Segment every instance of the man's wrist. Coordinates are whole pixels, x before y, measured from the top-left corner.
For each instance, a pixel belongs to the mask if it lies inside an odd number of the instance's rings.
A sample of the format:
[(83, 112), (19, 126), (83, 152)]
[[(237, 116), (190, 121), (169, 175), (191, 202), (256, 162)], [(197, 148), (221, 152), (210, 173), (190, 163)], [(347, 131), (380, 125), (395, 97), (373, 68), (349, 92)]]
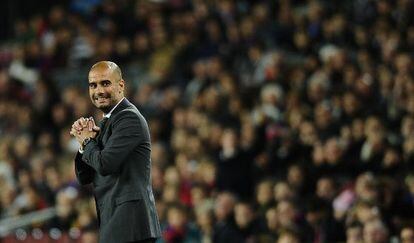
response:
[(88, 137), (84, 139), (81, 144), (81, 150), (83, 151), (85, 147), (92, 139), (91, 137)]

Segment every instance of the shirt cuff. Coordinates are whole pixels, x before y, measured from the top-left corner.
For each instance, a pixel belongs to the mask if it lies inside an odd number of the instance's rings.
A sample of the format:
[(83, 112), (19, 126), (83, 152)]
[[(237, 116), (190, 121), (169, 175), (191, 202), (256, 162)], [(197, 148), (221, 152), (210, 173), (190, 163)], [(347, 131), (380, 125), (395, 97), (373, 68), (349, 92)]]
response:
[(84, 150), (80, 147), (78, 151), (81, 155), (82, 154), (84, 153)]

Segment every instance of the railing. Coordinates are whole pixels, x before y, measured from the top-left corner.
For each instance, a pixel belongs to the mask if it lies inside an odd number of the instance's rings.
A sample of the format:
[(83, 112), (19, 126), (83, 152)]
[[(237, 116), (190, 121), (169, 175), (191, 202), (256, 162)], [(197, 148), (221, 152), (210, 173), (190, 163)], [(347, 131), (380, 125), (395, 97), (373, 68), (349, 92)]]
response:
[(0, 220), (0, 238), (2, 238), (8, 235), (13, 232), (17, 229), (26, 227), (33, 224), (46, 221), (47, 220), (56, 216), (56, 209), (53, 207), (45, 209), (44, 209), (37, 211), (28, 213), (24, 215), (21, 215)]
[[(29, 231), (21, 229), (17, 229), (14, 233), (0, 239), (0, 243), (81, 243), (85, 242), (80, 231), (74, 229), (69, 232), (62, 232), (57, 229), (52, 229), (48, 232), (45, 232), (40, 229), (34, 229)], [(90, 242), (97, 242), (97, 237), (94, 237)]]
[[(88, 234), (83, 232), (77, 228), (72, 228), (68, 231), (62, 231), (57, 228), (53, 228), (46, 230), (39, 228), (33, 227), (33, 225), (38, 225), (56, 216), (57, 214), (55, 206), (49, 208), (33, 212), (23, 215), (21, 215), (0, 220), (0, 243), (73, 243), (80, 243), (84, 241), (83, 236), (84, 234)], [(86, 238), (89, 238), (88, 242), (97, 242), (97, 232), (91, 230), (90, 233)]]

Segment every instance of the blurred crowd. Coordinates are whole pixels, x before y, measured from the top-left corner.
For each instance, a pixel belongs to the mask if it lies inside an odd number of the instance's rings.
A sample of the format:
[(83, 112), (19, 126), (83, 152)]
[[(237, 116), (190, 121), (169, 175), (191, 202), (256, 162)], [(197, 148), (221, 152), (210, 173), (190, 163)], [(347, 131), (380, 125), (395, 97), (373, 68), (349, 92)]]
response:
[(28, 18), (16, 20), (13, 35), (0, 46), (0, 220), (55, 206), (58, 214), (51, 219), (27, 226), (22, 230), (42, 229), (45, 233), (55, 229), (68, 233), (79, 230), (85, 242), (97, 242), (97, 223), (91, 187), (82, 187), (76, 182), (73, 159), (78, 147), (76, 140), (69, 136), (70, 126), (76, 118), (93, 116), (98, 122), (103, 115), (91, 105), (87, 92), (87, 71), (81, 74), (85, 78), (59, 86), (50, 73), (70, 68), (86, 70), (97, 60), (113, 60), (124, 70), (145, 70), (140, 75), (125, 77), (128, 88), (128, 97), (141, 111), (149, 122), (152, 140), (152, 178), (158, 211), (163, 229), (163, 238), (156, 242), (179, 242), (260, 242), (290, 243), (301, 242), (346, 242), (351, 243), (414, 242), (414, 74), (412, 69), (414, 49), (414, 1), (410, 0), (280, 0), (276, 1), (192, 0), (137, 1), (127, 0), (74, 0), (63, 6), (52, 5), (46, 14), (34, 14)]

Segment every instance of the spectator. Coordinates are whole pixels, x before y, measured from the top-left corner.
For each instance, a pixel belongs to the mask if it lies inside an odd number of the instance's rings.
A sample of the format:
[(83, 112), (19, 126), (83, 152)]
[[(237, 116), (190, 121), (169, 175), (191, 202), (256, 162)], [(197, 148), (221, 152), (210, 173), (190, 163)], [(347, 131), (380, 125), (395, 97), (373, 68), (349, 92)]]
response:
[[(217, 197), (214, 208), (214, 213), (216, 218), (216, 222), (214, 226), (213, 233), (213, 242), (226, 242), (233, 239), (238, 236), (235, 226), (234, 217), (234, 207), (236, 203), (236, 199), (232, 193), (226, 192), (221, 192)], [(240, 240), (240, 238), (235, 238)]]
[[(14, 9), (12, 17), (4, 13), (9, 31), (1, 31), (0, 52), (0, 219), (20, 215), (48, 207), (56, 207), (59, 213), (53, 218), (36, 226), (48, 232), (52, 226), (63, 228), (63, 237), (79, 228), (82, 240), (96, 242), (96, 215), (92, 214), (91, 195), (89, 188), (79, 188), (74, 180), (71, 156), (79, 148), (68, 134), (70, 121), (80, 116), (93, 116), (97, 121), (102, 114), (93, 110), (82, 90), (87, 71), (83, 68), (98, 60), (105, 59), (122, 62), (131, 87), (127, 94), (149, 120), (153, 144), (152, 175), (158, 211), (163, 225), (176, 235), (189, 239), (192, 232), (205, 242), (232, 242), (247, 239), (269, 242), (322, 241), (379, 242), (408, 235), (413, 215), (414, 181), (411, 176), (414, 163), (414, 88), (411, 68), (414, 43), (414, 19), (410, 14), (414, 9), (413, 1), (302, 1), (139, 1), (125, 0), (118, 4), (111, 1), (94, 1), (79, 5), (79, 1), (18, 6), (18, 2), (8, 2), (7, 9)], [(30, 224), (24, 230), (32, 231)], [(184, 228), (185, 234), (176, 233)]]
[(287, 231), (289, 230), (282, 232), (277, 241), (277, 243), (296, 243), (300, 242), (300, 239), (298, 235), (292, 231)]
[(247, 203), (240, 202), (235, 205), (235, 211), (234, 215), (238, 236), (235, 238), (241, 239), (242, 242), (248, 242), (255, 241), (255, 236), (258, 232), (258, 227), (256, 219), (255, 220), (256, 216), (254, 214), (252, 206)]
[(384, 224), (384, 223), (379, 220), (373, 220), (368, 222), (364, 225), (363, 234), (364, 243), (365, 242), (371, 243), (376, 242), (380, 243), (384, 242), (388, 242), (389, 238), (389, 234), (388, 229)]
[(178, 204), (170, 206), (167, 210), (167, 224), (164, 230), (163, 238), (166, 243), (181, 242), (189, 242), (200, 241), (200, 236), (197, 230), (193, 225), (188, 222), (187, 215), (184, 208)]
[(223, 132), (221, 144), (222, 144), (222, 148), (218, 156), (217, 173), (217, 188), (221, 191), (229, 191), (234, 193), (241, 198), (249, 198), (252, 193), (252, 179), (251, 170), (252, 172), (251, 158), (247, 157), (241, 149), (239, 144), (238, 135), (234, 129), (228, 129)]
[(414, 231), (412, 227), (404, 227), (400, 232), (400, 239), (402, 243), (409, 243), (414, 242)]
[(257, 209), (256, 209), (259, 214), (259, 215), (264, 216), (265, 212), (272, 206), (273, 202), (273, 184), (271, 180), (264, 180), (258, 184), (256, 188), (256, 197)]
[(354, 224), (349, 225), (346, 230), (346, 242), (349, 243), (359, 243), (363, 242), (363, 236), (362, 229), (362, 225), (358, 223), (354, 223)]

